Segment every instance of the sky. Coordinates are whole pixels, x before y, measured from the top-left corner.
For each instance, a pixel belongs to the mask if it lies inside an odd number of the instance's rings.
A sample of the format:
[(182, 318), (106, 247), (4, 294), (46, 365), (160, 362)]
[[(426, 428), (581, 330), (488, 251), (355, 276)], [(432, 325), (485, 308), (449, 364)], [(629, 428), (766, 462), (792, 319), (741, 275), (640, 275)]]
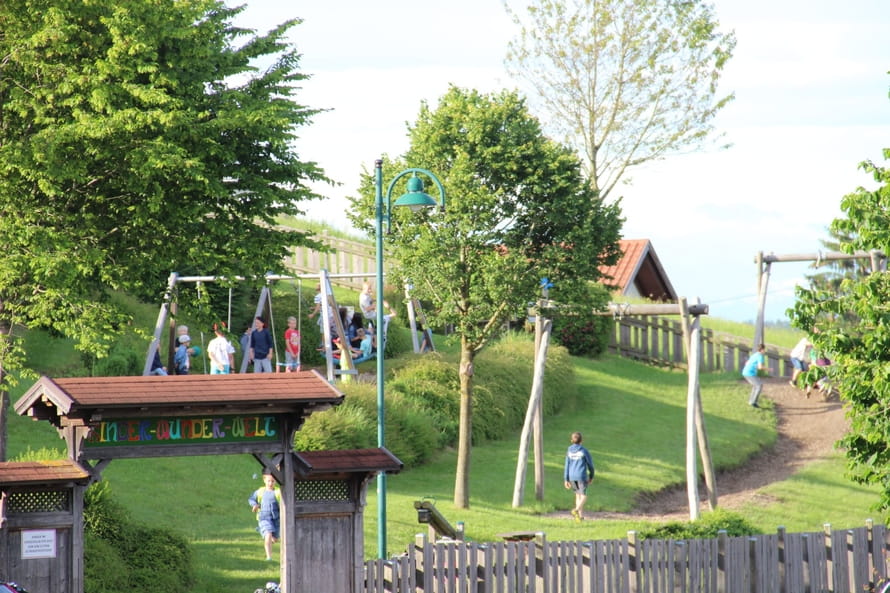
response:
[[(736, 99), (713, 122), (731, 147), (674, 156), (632, 169), (612, 195), (621, 198), (625, 239), (649, 239), (678, 296), (708, 304), (712, 317), (751, 322), (756, 316), (757, 253), (794, 254), (819, 252), (831, 221), (841, 215), (840, 200), (859, 186), (874, 190), (876, 184), (858, 165), (867, 159), (883, 165), (882, 150), (890, 146), (890, 2), (885, 0), (713, 0), (713, 6), (722, 31), (734, 30), (738, 44), (721, 80), (721, 94), (735, 92)], [(423, 100), (434, 106), (450, 84), (487, 92), (523, 87), (521, 81), (511, 79), (503, 65), (508, 43), (518, 33), (499, 0), (380, 0), (340, 0), (284, 3), (274, 0), (227, 0), (231, 6), (246, 4), (235, 23), (262, 33), (286, 19), (302, 19), (289, 36), (302, 56), (299, 70), (311, 76), (296, 95), (301, 104), (325, 110), (298, 131), (299, 158), (317, 162), (339, 186), (313, 186), (326, 199), (305, 205), (307, 217), (349, 231), (347, 196), (356, 195), (360, 176), (383, 154), (398, 156), (407, 149), (406, 124), (415, 120)], [(783, 321), (793, 301), (794, 287), (813, 271), (801, 263), (774, 263), (771, 270), (765, 320)]]

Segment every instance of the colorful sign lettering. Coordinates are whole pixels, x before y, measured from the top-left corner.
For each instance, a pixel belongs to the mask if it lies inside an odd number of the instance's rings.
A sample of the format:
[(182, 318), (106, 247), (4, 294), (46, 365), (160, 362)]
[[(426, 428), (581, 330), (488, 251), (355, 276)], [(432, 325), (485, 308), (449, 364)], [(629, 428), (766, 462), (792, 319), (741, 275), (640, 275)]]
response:
[(91, 431), (86, 441), (87, 447), (193, 444), (201, 443), (275, 441), (279, 439), (279, 417), (274, 415), (250, 416), (174, 417), (169, 418), (127, 419), (100, 422), (91, 426)]

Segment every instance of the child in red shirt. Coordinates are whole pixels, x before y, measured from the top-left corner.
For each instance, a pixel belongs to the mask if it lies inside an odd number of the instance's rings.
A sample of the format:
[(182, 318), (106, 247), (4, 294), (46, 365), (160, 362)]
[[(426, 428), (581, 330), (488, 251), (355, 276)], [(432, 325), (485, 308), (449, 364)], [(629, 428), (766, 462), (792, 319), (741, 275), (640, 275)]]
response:
[(301, 337), (299, 331), (296, 327), (297, 321), (296, 317), (290, 316), (287, 321), (289, 325), (284, 334), (285, 346), (285, 372), (299, 371), (301, 369), (300, 356)]

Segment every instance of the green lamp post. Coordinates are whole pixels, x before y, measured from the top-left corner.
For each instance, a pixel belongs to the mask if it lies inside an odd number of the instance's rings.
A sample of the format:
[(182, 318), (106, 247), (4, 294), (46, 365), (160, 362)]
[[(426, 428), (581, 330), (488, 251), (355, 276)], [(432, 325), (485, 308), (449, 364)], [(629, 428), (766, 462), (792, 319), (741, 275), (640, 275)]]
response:
[[(443, 211), (445, 207), (445, 190), (438, 178), (428, 170), (416, 168), (409, 168), (399, 173), (389, 184), (385, 196), (385, 209), (384, 202), (382, 171), (383, 160), (379, 159), (375, 161), (375, 207), (376, 229), (376, 317), (375, 324), (377, 351), (377, 435), (378, 447), (385, 448), (384, 359), (385, 337), (383, 328), (384, 320), (382, 301), (384, 288), (383, 275), (383, 224), (385, 219), (387, 232), (391, 222), (391, 208), (396, 207), (407, 207), (415, 212), (425, 208), (439, 206)], [(386, 558), (386, 476), (384, 472), (379, 472), (377, 480), (378, 523), (378, 558)], [(392, 193), (397, 181), (406, 175), (411, 175), (407, 182), (407, 192), (392, 203)], [(428, 177), (435, 183), (440, 197), (439, 201), (425, 193), (423, 181), (418, 174)]]

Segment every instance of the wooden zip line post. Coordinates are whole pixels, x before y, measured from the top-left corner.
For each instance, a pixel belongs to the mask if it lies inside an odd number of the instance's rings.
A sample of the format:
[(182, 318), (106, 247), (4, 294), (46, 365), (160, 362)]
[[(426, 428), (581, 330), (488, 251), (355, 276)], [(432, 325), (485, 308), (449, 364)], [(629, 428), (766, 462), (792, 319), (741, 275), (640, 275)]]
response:
[(851, 254), (836, 251), (796, 254), (785, 254), (777, 255), (773, 253), (765, 254), (761, 251), (756, 254), (755, 261), (757, 268), (757, 292), (758, 306), (753, 344), (755, 351), (760, 343), (765, 343), (765, 307), (767, 295), (767, 289), (772, 263), (791, 262), (813, 262), (814, 267), (818, 267), (824, 262), (863, 259), (870, 259), (872, 271), (887, 271), (887, 256), (881, 250), (873, 250), (869, 251), (857, 251)]
[(535, 498), (541, 502), (544, 498), (543, 426), (543, 386), (546, 358), (552, 326), (552, 322), (543, 316), (544, 308), (552, 306), (549, 296), (549, 289), (553, 286), (547, 278), (541, 278), (541, 295), (534, 306), (535, 328), (533, 380), (526, 416), (521, 435), (514, 486), (513, 507), (517, 508), (523, 504), (527, 457), (529, 439), (533, 441), (533, 452), (535, 476)]
[[(717, 508), (717, 496), (712, 457), (710, 452), (701, 404), (699, 377), (701, 365), (701, 347), (700, 316), (709, 314), (709, 305), (698, 303), (688, 304), (686, 297), (681, 297), (678, 304), (646, 304), (638, 305), (609, 303), (607, 311), (593, 312), (597, 315), (610, 315), (617, 316), (626, 315), (655, 316), (680, 315), (684, 338), (684, 346), (687, 353), (687, 372), (689, 380), (687, 395), (687, 421), (686, 425), (687, 443), (686, 455), (687, 485), (690, 519), (693, 520), (699, 517), (699, 506), (695, 449), (697, 443), (704, 470), (711, 509)], [(694, 317), (691, 324), (688, 316)]]

